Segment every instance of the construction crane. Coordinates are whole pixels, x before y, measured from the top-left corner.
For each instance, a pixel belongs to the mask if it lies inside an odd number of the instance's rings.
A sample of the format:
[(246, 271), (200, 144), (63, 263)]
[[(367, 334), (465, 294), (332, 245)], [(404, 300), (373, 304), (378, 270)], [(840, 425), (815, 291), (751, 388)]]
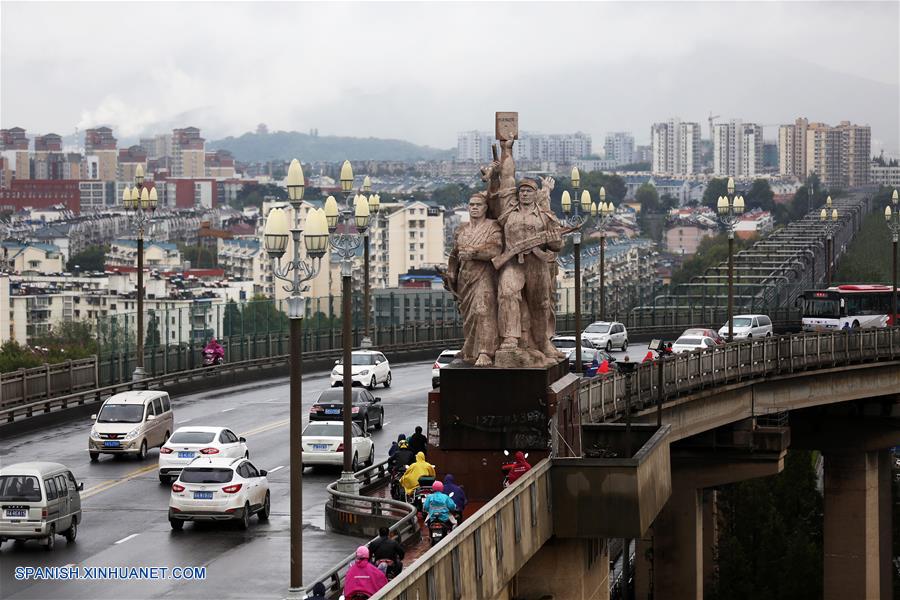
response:
[(721, 115), (713, 115), (711, 110), (708, 118), (710, 138), (709, 139), (712, 144), (714, 137), (713, 132), (714, 124), (714, 120), (721, 117)]

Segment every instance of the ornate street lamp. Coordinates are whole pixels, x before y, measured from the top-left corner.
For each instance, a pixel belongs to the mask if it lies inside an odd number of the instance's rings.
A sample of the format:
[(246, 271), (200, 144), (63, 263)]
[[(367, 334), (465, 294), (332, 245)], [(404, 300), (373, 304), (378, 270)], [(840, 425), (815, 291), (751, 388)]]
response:
[(828, 196), (826, 202), (826, 207), (821, 209), (820, 214), (820, 220), (824, 227), (826, 238), (826, 286), (830, 287), (832, 283), (832, 267), (834, 260), (834, 242), (833, 237), (836, 230), (839, 215), (837, 210), (832, 208), (832, 198)]
[[(268, 213), (264, 234), (265, 249), (272, 261), (272, 271), (275, 277), (287, 283), (283, 288), (290, 293), (288, 300), (288, 317), (290, 321), (290, 404), (289, 408), (290, 462), (290, 588), (292, 592), (301, 591), (302, 585), (302, 474), (303, 470), (301, 441), (302, 431), (302, 323), (305, 313), (307, 283), (320, 272), (321, 260), (327, 249), (328, 233), (324, 209), (313, 209), (307, 214), (305, 236), (300, 223), (300, 212), (304, 189), (304, 179), (300, 162), (294, 158), (290, 165), (287, 177), (287, 187), (290, 203), (294, 210), (295, 226), (291, 229), (288, 216), (282, 208), (274, 208)], [(289, 235), (293, 242), (293, 259), (282, 263), (281, 259), (286, 251)], [(305, 241), (309, 261), (300, 259), (301, 238)]]
[[(581, 323), (581, 250), (582, 234), (580, 229), (591, 217), (593, 207), (593, 213), (596, 214), (596, 206), (592, 204), (589, 190), (582, 190), (580, 201), (573, 203), (567, 189), (562, 196), (561, 202), (564, 215), (562, 222), (568, 227), (578, 227), (576, 231), (572, 233), (574, 262), (575, 326), (575, 372), (579, 374), (583, 372), (582, 361), (581, 334), (582, 330)], [(580, 184), (580, 175), (577, 168), (573, 166), (572, 173), (572, 185), (577, 199), (577, 190)]]
[(599, 194), (600, 198), (600, 203), (597, 210), (598, 222), (598, 229), (600, 233), (600, 321), (604, 320), (605, 316), (605, 257), (606, 235), (606, 229), (615, 211), (612, 201), (606, 203), (606, 194), (605, 187), (601, 187)]
[[(351, 280), (353, 261), (357, 249), (364, 242), (364, 236), (369, 226), (370, 214), (369, 201), (361, 194), (357, 194), (351, 203), (353, 176), (351, 163), (345, 160), (342, 166), (340, 177), (341, 189), (345, 196), (346, 206), (339, 210), (336, 200), (331, 196), (326, 200), (325, 211), (329, 231), (332, 235), (329, 242), (340, 259), (342, 283), (343, 405), (343, 468), (341, 478), (338, 483), (338, 490), (350, 493), (358, 493), (358, 483), (354, 476), (352, 460), (353, 453), (352, 442), (352, 387), (351, 369), (352, 365), (351, 312)], [(336, 231), (340, 224), (341, 232)]]
[(733, 341), (733, 262), (734, 238), (734, 227), (740, 215), (744, 210), (744, 198), (739, 195), (735, 196), (735, 186), (733, 178), (729, 177), (727, 185), (728, 196), (719, 196), (717, 206), (720, 221), (727, 227), (728, 240), (728, 342)]
[(898, 238), (900, 238), (900, 206), (898, 196), (898, 191), (895, 189), (892, 194), (890, 205), (886, 206), (884, 213), (885, 219), (892, 235), (892, 303), (891, 324), (896, 327), (898, 324), (897, 284), (898, 272), (897, 266), (898, 258)]
[(135, 171), (134, 184), (133, 188), (126, 187), (123, 191), (123, 204), (133, 223), (138, 228), (137, 245), (137, 331), (136, 366), (132, 377), (134, 381), (142, 380), (146, 375), (144, 368), (144, 310), (143, 306), (144, 292), (143, 272), (144, 268), (144, 228), (150, 221), (158, 205), (158, 196), (155, 186), (150, 190), (143, 186), (144, 182), (144, 171), (142, 165), (138, 165)]
[[(363, 243), (364, 251), (364, 314), (363, 327), (364, 335), (361, 341), (361, 346), (367, 348), (372, 346), (370, 327), (370, 235), (368, 227), (364, 233), (364, 239)], [(362, 185), (361, 190), (369, 206), (370, 215), (377, 215), (380, 207), (380, 196), (376, 194), (371, 194), (371, 182), (370, 177), (366, 174)]]

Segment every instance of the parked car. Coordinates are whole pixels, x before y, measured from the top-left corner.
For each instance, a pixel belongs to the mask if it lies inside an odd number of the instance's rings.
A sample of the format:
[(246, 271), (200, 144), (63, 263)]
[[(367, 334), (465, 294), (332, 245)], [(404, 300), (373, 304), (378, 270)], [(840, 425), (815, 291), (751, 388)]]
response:
[[(381, 352), (368, 350), (352, 351), (351, 375), (352, 385), (366, 386), (373, 390), (378, 383), (382, 383), (386, 389), (390, 386), (392, 377), (389, 362)], [(343, 359), (337, 359), (330, 378), (332, 387), (341, 386), (343, 382)]]
[(713, 338), (702, 336), (684, 336), (679, 337), (672, 346), (672, 352), (676, 354), (701, 349), (707, 349), (716, 347), (717, 344)]
[[(367, 389), (355, 389), (350, 390), (352, 395), (352, 420), (359, 423), (364, 431), (368, 431), (370, 425), (374, 425), (375, 429), (380, 430), (384, 424), (384, 408), (381, 402), (381, 398), (375, 397)], [(310, 421), (330, 421), (343, 420), (343, 389), (327, 389), (322, 392), (316, 402), (310, 408), (309, 417)]]
[[(759, 314), (751, 314), (749, 315), (737, 315), (733, 317), (733, 333), (735, 339), (743, 339), (757, 337), (769, 337), (773, 335), (773, 328), (771, 320), (768, 316)], [(717, 332), (724, 338), (728, 335), (728, 321)]]
[(83, 483), (77, 483), (71, 471), (62, 464), (50, 462), (26, 462), (14, 464), (0, 468), (0, 501), (2, 508), (0, 515), (0, 544), (8, 540), (24, 541), (30, 539), (43, 540), (45, 550), (54, 549), (56, 535), (64, 535), (68, 542), (74, 542), (82, 519), (80, 492), (83, 488)]
[(681, 337), (710, 337), (718, 345), (726, 343), (726, 340), (715, 330), (707, 328), (691, 328), (685, 330), (681, 335)]
[(168, 515), (172, 529), (181, 530), (186, 521), (208, 520), (215, 521), (237, 520), (243, 530), (248, 528), (251, 514), (256, 514), (261, 522), (268, 520), (270, 513), (270, 497), (267, 471), (257, 469), (247, 458), (203, 457), (195, 459), (182, 470), (177, 480), (172, 484)]
[(149, 448), (160, 447), (165, 443), (174, 427), (174, 416), (170, 403), (169, 393), (157, 390), (141, 390), (125, 392), (113, 395), (104, 402), (99, 412), (91, 417), (95, 422), (90, 431), (88, 448), (91, 461), (98, 461), (100, 453), (111, 454), (134, 454), (140, 459), (146, 458)]
[(435, 361), (432, 367), (432, 388), (437, 388), (440, 383), (440, 369), (450, 364), (461, 350), (458, 349), (454, 350), (444, 350)]
[[(341, 466), (343, 462), (343, 422), (334, 420), (323, 422), (319, 421), (309, 423), (302, 433), (302, 461), (304, 466)], [(370, 435), (354, 422), (352, 426), (352, 447), (353, 451), (352, 468), (354, 472), (358, 469), (359, 465), (370, 466), (374, 464), (375, 448)]]
[(616, 322), (611, 322), (599, 321), (588, 325), (582, 333), (582, 337), (591, 341), (596, 348), (604, 348), (607, 352), (611, 352), (614, 347), (626, 352), (628, 345), (628, 336), (626, 328), (622, 323)]
[(238, 436), (228, 428), (220, 427), (211, 427), (189, 426), (178, 428), (160, 449), (159, 464), (159, 478), (160, 482), (167, 484), (177, 477), (181, 470), (199, 456), (215, 456), (228, 458), (249, 457), (249, 451), (247, 447), (245, 438)]

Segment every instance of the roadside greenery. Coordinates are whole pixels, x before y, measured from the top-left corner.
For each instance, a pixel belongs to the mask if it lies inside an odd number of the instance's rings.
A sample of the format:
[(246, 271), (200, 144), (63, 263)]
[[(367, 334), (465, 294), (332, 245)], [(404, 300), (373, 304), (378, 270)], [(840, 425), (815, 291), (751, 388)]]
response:
[(66, 271), (72, 273), (85, 271), (88, 272), (104, 271), (105, 261), (105, 255), (110, 247), (104, 245), (102, 246), (96, 245), (87, 247), (83, 251), (72, 255), (66, 264)]
[(91, 324), (80, 321), (62, 322), (47, 335), (36, 338), (31, 346), (23, 345), (14, 340), (9, 340), (0, 347), (0, 372), (7, 372), (40, 366), (46, 363), (53, 364), (65, 361), (86, 358), (97, 353), (97, 345)]
[(833, 280), (840, 283), (876, 283), (891, 284), (892, 246), (890, 232), (884, 220), (883, 210), (890, 197), (892, 189), (882, 188), (873, 198), (873, 211), (864, 219), (861, 231), (857, 233), (844, 256), (840, 258)]

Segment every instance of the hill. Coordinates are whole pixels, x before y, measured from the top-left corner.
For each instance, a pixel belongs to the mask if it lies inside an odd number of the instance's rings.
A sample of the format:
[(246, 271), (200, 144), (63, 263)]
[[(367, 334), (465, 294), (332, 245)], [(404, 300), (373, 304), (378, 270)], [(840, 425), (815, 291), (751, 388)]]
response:
[(311, 135), (297, 132), (278, 131), (270, 133), (246, 133), (238, 137), (229, 137), (208, 142), (207, 149), (228, 149), (238, 161), (289, 160), (296, 157), (306, 162), (321, 161), (339, 162), (345, 159), (356, 160), (439, 160), (452, 158), (454, 153), (452, 149), (442, 150), (424, 146), (419, 146), (402, 140)]

